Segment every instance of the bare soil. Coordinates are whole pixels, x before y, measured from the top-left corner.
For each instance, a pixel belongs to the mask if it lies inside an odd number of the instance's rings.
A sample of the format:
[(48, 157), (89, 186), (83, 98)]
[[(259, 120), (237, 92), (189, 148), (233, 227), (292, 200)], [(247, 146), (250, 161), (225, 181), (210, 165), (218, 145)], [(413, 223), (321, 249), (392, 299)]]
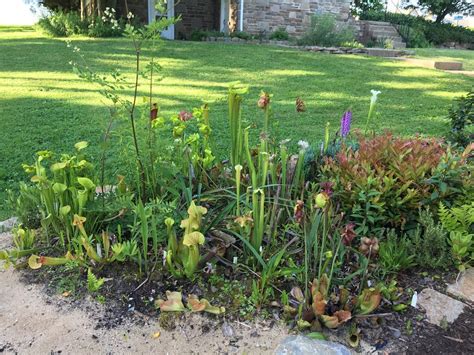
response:
[[(80, 297), (63, 297), (52, 285), (53, 269), (39, 273), (11, 269), (0, 271), (0, 353), (13, 354), (127, 354), (131, 353), (186, 354), (271, 354), (278, 345), (291, 330), (292, 324), (286, 325), (280, 321), (278, 313), (270, 314), (270, 320), (255, 319), (246, 322), (232, 315), (221, 317), (197, 314), (171, 314), (162, 318), (146, 300), (152, 295), (159, 296), (168, 285), (162, 285), (163, 280), (152, 280), (134, 292), (140, 281), (122, 277), (124, 270), (112, 269), (101, 275), (110, 279), (104, 286), (107, 302), (102, 305), (83, 292)], [(362, 340), (357, 352), (361, 353), (454, 354), (474, 354), (474, 312), (470, 307), (453, 323), (443, 328), (427, 323), (423, 311), (410, 307), (403, 313), (393, 312), (389, 304), (385, 304), (377, 311), (382, 315), (356, 319)], [(445, 293), (446, 283), (454, 276), (450, 273), (437, 275), (418, 272), (399, 276), (399, 285), (419, 292), (424, 288), (429, 287)], [(329, 338), (347, 345), (348, 326), (334, 331), (324, 331)], [(3, 232), (0, 236), (0, 249), (7, 247), (11, 239), (10, 235)], [(181, 285), (184, 290), (189, 289), (192, 285)], [(212, 290), (201, 290), (204, 295)]]

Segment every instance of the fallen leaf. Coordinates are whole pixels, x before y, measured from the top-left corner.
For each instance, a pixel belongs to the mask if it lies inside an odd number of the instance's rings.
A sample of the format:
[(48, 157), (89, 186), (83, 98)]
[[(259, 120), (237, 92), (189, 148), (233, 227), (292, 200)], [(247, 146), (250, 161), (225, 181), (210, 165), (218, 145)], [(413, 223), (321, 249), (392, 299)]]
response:
[(154, 333), (152, 336), (153, 339), (158, 339), (160, 337), (161, 333), (162, 332), (157, 331), (159, 332)]
[(66, 291), (62, 293), (62, 296), (64, 297), (68, 297), (72, 294), (71, 293), (70, 291)]

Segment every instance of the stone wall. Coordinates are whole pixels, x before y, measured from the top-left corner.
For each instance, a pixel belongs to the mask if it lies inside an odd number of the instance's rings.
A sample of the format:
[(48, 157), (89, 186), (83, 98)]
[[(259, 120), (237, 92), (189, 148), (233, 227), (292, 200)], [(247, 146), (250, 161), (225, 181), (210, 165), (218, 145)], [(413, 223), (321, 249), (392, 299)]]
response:
[(182, 20), (175, 25), (175, 39), (188, 39), (193, 31), (198, 30), (219, 30), (220, 8), (220, 1), (212, 0), (182, 0), (176, 1), (175, 12), (175, 16), (182, 15)]
[(300, 36), (305, 33), (309, 26), (313, 14), (332, 13), (341, 21), (345, 21), (349, 18), (350, 6), (350, 0), (250, 0), (244, 0), (244, 31), (255, 34), (264, 33), (269, 34), (279, 28), (285, 28), (288, 33), (293, 36)]

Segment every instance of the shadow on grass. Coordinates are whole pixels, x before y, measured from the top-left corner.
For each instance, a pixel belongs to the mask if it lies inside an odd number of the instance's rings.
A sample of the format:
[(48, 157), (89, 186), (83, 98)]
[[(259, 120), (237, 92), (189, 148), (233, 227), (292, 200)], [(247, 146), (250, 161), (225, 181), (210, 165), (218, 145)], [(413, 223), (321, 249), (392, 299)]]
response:
[[(349, 107), (354, 111), (354, 128), (364, 128), (372, 89), (382, 90), (378, 104), (378, 115), (371, 126), (380, 132), (387, 128), (395, 133), (405, 135), (421, 134), (438, 135), (446, 133), (445, 117), (452, 98), (467, 91), (474, 83), (473, 79), (422, 68), (410, 67), (401, 62), (361, 56), (340, 56), (304, 52), (276, 47), (248, 45), (231, 45), (214, 43), (164, 42), (157, 50), (164, 80), (155, 85), (155, 94), (163, 115), (168, 116), (184, 109), (188, 110), (201, 105), (203, 101), (210, 101), (214, 149), (220, 158), (228, 155), (229, 134), (228, 130), (226, 94), (228, 83), (238, 81), (251, 86), (243, 104), (245, 124), (261, 127), (263, 120), (262, 113), (255, 104), (261, 89), (272, 93), (272, 115), (273, 135), (276, 141), (291, 137), (294, 147), (300, 138), (317, 143), (322, 137), (325, 124), (328, 120), (333, 131), (338, 130), (341, 113)], [(62, 39), (50, 39), (34, 34), (25, 34), (26, 38), (0, 38), (0, 86), (14, 94), (0, 96), (0, 130), (8, 135), (8, 139), (1, 141), (0, 177), (3, 188), (22, 178), (21, 163), (32, 161), (34, 152), (43, 149), (67, 151), (79, 140), (91, 141), (91, 155), (97, 159), (100, 138), (107, 119), (107, 109), (102, 105), (97, 86), (82, 82), (72, 74), (69, 60), (78, 60)], [(120, 69), (131, 80), (134, 63), (133, 50), (125, 39), (72, 39), (73, 46), (78, 46), (92, 68), (100, 72), (108, 72), (115, 68)], [(306, 102), (307, 111), (299, 114), (295, 109), (295, 100), (298, 96)], [(120, 155), (123, 145), (116, 145), (110, 154)], [(147, 85), (140, 87), (140, 96), (147, 96)], [(149, 51), (143, 50), (143, 65), (149, 58)], [(252, 137), (259, 136), (256, 128)], [(130, 95), (132, 89), (124, 91)]]

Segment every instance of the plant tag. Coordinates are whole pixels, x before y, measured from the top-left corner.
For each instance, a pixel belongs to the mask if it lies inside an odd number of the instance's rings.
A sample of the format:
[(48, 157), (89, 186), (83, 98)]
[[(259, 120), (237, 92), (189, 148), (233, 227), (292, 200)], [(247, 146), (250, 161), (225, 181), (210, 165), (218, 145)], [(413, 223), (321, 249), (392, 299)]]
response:
[(415, 291), (412, 297), (411, 304), (412, 307), (417, 308), (417, 292)]

